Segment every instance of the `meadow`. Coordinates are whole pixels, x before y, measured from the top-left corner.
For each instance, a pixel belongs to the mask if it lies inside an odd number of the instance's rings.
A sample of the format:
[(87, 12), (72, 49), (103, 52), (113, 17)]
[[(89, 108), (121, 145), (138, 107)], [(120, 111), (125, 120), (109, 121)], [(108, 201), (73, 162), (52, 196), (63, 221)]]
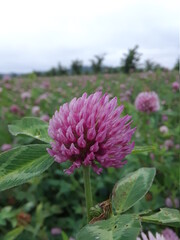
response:
[[(179, 185), (179, 155), (180, 151), (179, 98), (179, 90), (173, 89), (172, 85), (174, 81), (179, 81), (179, 76), (177, 71), (168, 71), (159, 70), (154, 71), (126, 74), (107, 74), (53, 77), (38, 77), (34, 74), (30, 74), (25, 77), (15, 77), (17, 78), (6, 77), (0, 80), (0, 152), (4, 152), (12, 148), (23, 145), (42, 143), (30, 137), (21, 135), (16, 136), (12, 136), (8, 129), (8, 125), (24, 117), (37, 117), (46, 122), (48, 122), (56, 110), (63, 104), (69, 101), (75, 97), (79, 97), (86, 91), (88, 95), (97, 91), (101, 91), (109, 94), (110, 98), (118, 97), (118, 105), (124, 105), (124, 110), (122, 115), (131, 115), (133, 120), (132, 127), (136, 127), (136, 131), (132, 138), (136, 146), (153, 146), (152, 151), (135, 154), (129, 154), (126, 158), (128, 163), (119, 169), (111, 168), (103, 169), (102, 174), (97, 175), (92, 171), (92, 188), (95, 204), (99, 203), (108, 198), (115, 183), (129, 173), (134, 171), (142, 167), (156, 167), (156, 176), (151, 188), (142, 199), (129, 210), (130, 213), (135, 213), (149, 209), (153, 209), (157, 210), (163, 207), (173, 208), (178, 209), (180, 196)], [(76, 234), (83, 226), (86, 222), (85, 209), (84, 188), (81, 168), (76, 170), (72, 175), (66, 175), (63, 170), (68, 167), (68, 163), (59, 164), (55, 162), (51, 167), (40, 176), (36, 177), (24, 184), (1, 192), (0, 195), (0, 239), (9, 239), (28, 240), (37, 239), (42, 240), (51, 239), (75, 239)], [(139, 112), (134, 105), (138, 93), (147, 91), (155, 91), (158, 95), (160, 102), (160, 109), (156, 112), (149, 113)], [(160, 225), (143, 223), (143, 231), (160, 232), (167, 227)], [(178, 235), (180, 232), (177, 228), (172, 227), (173, 231)], [(15, 229), (22, 227), (19, 233)]]

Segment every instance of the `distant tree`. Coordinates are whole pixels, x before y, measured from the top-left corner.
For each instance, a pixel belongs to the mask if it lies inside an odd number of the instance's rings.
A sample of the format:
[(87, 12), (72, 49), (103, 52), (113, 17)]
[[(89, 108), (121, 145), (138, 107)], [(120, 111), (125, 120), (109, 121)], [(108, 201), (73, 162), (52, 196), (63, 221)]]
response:
[(106, 73), (112, 74), (120, 72), (119, 71), (119, 67), (113, 67), (108, 66), (104, 67), (104, 68), (103, 72)]
[(162, 66), (158, 63), (157, 62), (154, 66), (154, 70), (153, 68), (154, 71), (159, 70), (166, 70), (166, 68)]
[(178, 58), (175, 64), (173, 69), (179, 71), (180, 69), (180, 59)]
[(150, 60), (146, 60), (145, 62), (145, 66), (144, 67), (146, 71), (153, 71), (155, 66), (155, 63)]
[(68, 73), (67, 69), (64, 67), (59, 63), (56, 71), (58, 73), (56, 74), (60, 76), (63, 75), (67, 75)]
[(146, 60), (145, 63), (144, 70), (149, 71), (164, 70), (168, 70), (166, 68), (162, 66), (158, 63), (153, 62), (150, 60)]
[(105, 54), (104, 54), (100, 56), (96, 55), (94, 57), (96, 58), (89, 61), (91, 61), (91, 65), (93, 73), (97, 73), (96, 74), (101, 72), (102, 70), (102, 64), (104, 60)]
[(127, 54), (124, 54), (124, 58), (122, 60), (122, 64), (121, 68), (123, 72), (128, 73), (131, 71), (135, 71), (137, 69), (137, 65), (140, 59), (141, 54), (140, 54), (137, 52), (138, 46), (137, 44), (133, 49), (129, 49)]
[(54, 67), (52, 67), (48, 72), (47, 70), (46, 75), (49, 76), (56, 76), (57, 74), (56, 68)]
[(75, 74), (80, 75), (82, 72), (82, 61), (77, 60), (73, 60), (75, 61), (72, 61), (71, 68), (72, 74)]
[(34, 80), (38, 77), (37, 76), (35, 72), (34, 71), (30, 73), (26, 76), (30, 79), (33, 80)]

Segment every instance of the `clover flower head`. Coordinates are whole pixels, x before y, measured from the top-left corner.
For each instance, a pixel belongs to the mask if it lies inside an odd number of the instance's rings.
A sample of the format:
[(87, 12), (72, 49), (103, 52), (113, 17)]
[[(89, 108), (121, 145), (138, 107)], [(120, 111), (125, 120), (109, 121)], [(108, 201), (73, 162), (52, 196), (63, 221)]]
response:
[(176, 81), (172, 83), (172, 88), (175, 92), (178, 91), (179, 91), (180, 87), (180, 83)]
[(168, 208), (172, 208), (173, 207), (173, 203), (171, 198), (169, 197), (168, 196), (165, 200), (165, 204)]
[(176, 144), (175, 147), (176, 150), (179, 150), (180, 148), (180, 144)]
[(11, 105), (10, 110), (11, 113), (18, 114), (20, 113), (20, 109), (19, 106), (18, 106), (14, 104), (15, 105)]
[(175, 197), (174, 199), (171, 197), (167, 197), (165, 200), (165, 205), (170, 208), (173, 208), (171, 207), (175, 208), (179, 208), (180, 203), (179, 202), (179, 198)]
[(29, 92), (22, 92), (21, 94), (21, 98), (23, 101), (31, 98), (31, 93)]
[(136, 128), (131, 129), (131, 116), (127, 115), (120, 118), (120, 116), (123, 110), (123, 106), (117, 106), (117, 98), (109, 99), (108, 93), (102, 96), (102, 92), (97, 92), (89, 96), (85, 93), (78, 99), (74, 98), (70, 103), (66, 103), (60, 107), (59, 111), (56, 111), (49, 123), (49, 127), (48, 131), (49, 135), (53, 140), (51, 144), (52, 149), (48, 149), (49, 154), (54, 157), (56, 162), (61, 163), (70, 160), (72, 164), (69, 169), (65, 170), (66, 174), (71, 174), (74, 170), (82, 165), (85, 166), (91, 166), (96, 173), (101, 174), (102, 170), (101, 166), (105, 168), (111, 167), (118, 168), (122, 167), (127, 162), (123, 160), (127, 154), (131, 153), (131, 152), (134, 147), (134, 142), (130, 143), (131, 138)]
[(7, 151), (11, 149), (12, 147), (12, 145), (10, 144), (3, 144), (1, 147), (1, 151)]
[(160, 132), (164, 134), (168, 133), (169, 130), (168, 127), (163, 125), (164, 126), (162, 126), (159, 128)]
[(52, 229), (51, 227), (51, 235), (60, 235), (62, 231), (61, 228), (57, 227), (53, 227)]
[(164, 121), (168, 121), (168, 116), (166, 115), (162, 115), (162, 119), (163, 123)]
[(40, 119), (43, 121), (48, 122), (49, 122), (50, 117), (49, 116), (48, 114), (43, 114), (45, 115), (42, 115)]
[(176, 197), (174, 200), (174, 204), (175, 208), (178, 208), (179, 210), (180, 203), (179, 198)]
[(33, 106), (32, 109), (32, 113), (34, 116), (38, 116), (40, 112), (40, 107), (38, 106)]
[(165, 240), (179, 240), (179, 238), (175, 232), (171, 229), (170, 228), (166, 228), (162, 231), (163, 237), (164, 235)]
[(139, 237), (136, 238), (136, 240), (166, 240), (164, 236), (158, 233), (156, 233), (155, 237), (149, 230), (147, 236), (143, 231), (141, 234), (141, 238)]
[(145, 112), (149, 113), (158, 111), (160, 108), (160, 104), (158, 96), (155, 92), (141, 92), (141, 94), (140, 92), (136, 98), (135, 102), (135, 106), (138, 111)]
[(3, 77), (3, 81), (5, 82), (9, 82), (7, 81), (11, 80), (11, 77), (8, 75), (4, 75)]
[(167, 139), (164, 143), (165, 148), (168, 150), (174, 146), (174, 143), (172, 139)]

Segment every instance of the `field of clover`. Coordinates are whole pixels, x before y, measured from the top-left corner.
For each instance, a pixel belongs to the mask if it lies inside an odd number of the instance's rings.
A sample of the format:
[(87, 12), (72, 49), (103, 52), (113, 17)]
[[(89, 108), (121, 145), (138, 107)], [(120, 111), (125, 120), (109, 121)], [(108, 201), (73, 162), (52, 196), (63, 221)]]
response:
[(112, 240), (178, 240), (180, 235), (180, 196), (179, 181), (180, 177), (179, 166), (180, 140), (179, 111), (179, 91), (180, 87), (178, 71), (155, 71), (128, 74), (110, 74), (52, 77), (37, 77), (34, 73), (24, 77), (13, 78), (6, 76), (0, 80), (0, 239), (5, 240), (69, 240)]

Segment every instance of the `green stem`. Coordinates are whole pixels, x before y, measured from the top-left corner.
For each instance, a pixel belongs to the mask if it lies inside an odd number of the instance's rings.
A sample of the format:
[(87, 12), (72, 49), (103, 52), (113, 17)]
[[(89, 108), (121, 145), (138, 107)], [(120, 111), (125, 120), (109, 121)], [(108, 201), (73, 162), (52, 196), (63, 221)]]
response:
[(87, 218), (88, 223), (91, 219), (90, 218), (90, 209), (93, 205), (92, 194), (91, 188), (90, 175), (90, 169), (89, 165), (88, 167), (83, 166), (83, 176), (84, 180), (85, 196), (86, 201), (87, 217)]

